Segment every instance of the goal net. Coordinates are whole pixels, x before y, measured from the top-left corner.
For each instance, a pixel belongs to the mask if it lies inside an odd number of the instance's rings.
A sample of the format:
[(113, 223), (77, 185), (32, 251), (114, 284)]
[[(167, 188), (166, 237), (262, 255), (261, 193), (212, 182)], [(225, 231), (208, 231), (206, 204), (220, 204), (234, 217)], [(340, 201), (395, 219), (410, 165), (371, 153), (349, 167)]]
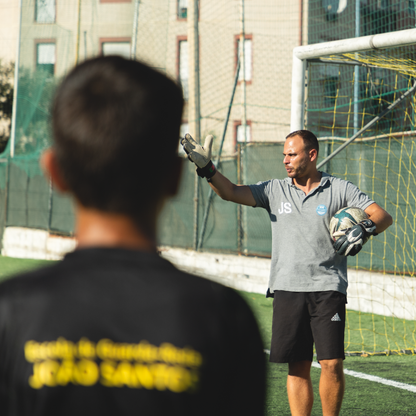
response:
[(349, 276), (346, 334), (346, 352), (352, 354), (367, 354), (416, 353), (416, 157), (416, 118), (415, 114), (416, 96), (416, 31), (412, 29), (404, 31), (295, 48), (294, 53), (291, 130), (306, 128), (314, 132), (320, 141), (320, 169), (354, 183), (394, 217), (394, 224), (385, 232), (369, 241), (358, 256), (348, 258)]

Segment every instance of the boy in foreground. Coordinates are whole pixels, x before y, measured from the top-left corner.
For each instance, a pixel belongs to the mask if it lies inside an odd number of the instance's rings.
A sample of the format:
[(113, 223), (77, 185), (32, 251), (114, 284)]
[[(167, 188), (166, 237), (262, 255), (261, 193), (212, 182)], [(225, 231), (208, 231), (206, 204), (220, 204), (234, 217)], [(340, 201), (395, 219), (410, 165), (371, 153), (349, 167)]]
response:
[(78, 248), (55, 265), (10, 279), (0, 285), (0, 414), (5, 415), (179, 415), (263, 415), (265, 381), (263, 347), (255, 320), (247, 305), (233, 290), (203, 279), (180, 272), (157, 255), (155, 235), (158, 216), (166, 199), (177, 193), (182, 161), (176, 154), (183, 104), (181, 89), (168, 78), (143, 64), (118, 57), (99, 57), (83, 63), (70, 72), (57, 91), (52, 110), (53, 146), (42, 156), (43, 167), (59, 190), (72, 194), (75, 201)]

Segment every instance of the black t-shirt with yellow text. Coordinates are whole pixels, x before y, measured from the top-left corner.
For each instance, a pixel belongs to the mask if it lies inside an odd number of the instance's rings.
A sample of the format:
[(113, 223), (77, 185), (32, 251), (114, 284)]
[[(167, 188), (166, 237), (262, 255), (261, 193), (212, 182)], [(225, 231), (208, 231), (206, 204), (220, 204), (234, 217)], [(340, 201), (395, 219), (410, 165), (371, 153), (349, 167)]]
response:
[(105, 248), (79, 249), (52, 266), (9, 279), (0, 285), (0, 412), (1, 416), (164, 415), (262, 415), (264, 405), (265, 365), (262, 344), (254, 317), (247, 305), (235, 291), (210, 281), (180, 271), (158, 255), (130, 250)]

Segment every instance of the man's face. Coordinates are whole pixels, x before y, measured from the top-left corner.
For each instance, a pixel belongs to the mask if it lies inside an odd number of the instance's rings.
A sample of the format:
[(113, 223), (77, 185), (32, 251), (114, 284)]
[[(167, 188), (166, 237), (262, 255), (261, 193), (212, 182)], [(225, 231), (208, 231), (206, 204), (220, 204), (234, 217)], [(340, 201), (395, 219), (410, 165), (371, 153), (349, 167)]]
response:
[(290, 178), (300, 178), (308, 175), (310, 170), (311, 164), (310, 152), (306, 152), (304, 147), (304, 143), (302, 137), (298, 136), (294, 136), (287, 139), (285, 143), (283, 152), (284, 158), (283, 162), (287, 171), (287, 173)]

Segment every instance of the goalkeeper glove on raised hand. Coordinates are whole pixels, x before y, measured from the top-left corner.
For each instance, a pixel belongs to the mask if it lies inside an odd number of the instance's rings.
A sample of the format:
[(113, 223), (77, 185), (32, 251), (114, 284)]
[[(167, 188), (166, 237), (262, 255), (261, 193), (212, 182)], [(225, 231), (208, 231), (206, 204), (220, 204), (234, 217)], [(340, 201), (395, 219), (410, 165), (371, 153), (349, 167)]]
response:
[(203, 147), (194, 140), (188, 132), (181, 141), (184, 151), (188, 154), (188, 159), (192, 161), (197, 167), (196, 171), (199, 176), (208, 180), (216, 173), (216, 169), (214, 165), (211, 160), (211, 152), (213, 139), (212, 135), (207, 136)]
[(366, 243), (370, 236), (376, 235), (376, 226), (374, 222), (370, 219), (366, 219), (350, 228), (345, 231), (345, 235), (341, 236), (334, 244), (334, 248), (337, 254), (347, 256), (354, 256), (361, 250), (363, 245)]

